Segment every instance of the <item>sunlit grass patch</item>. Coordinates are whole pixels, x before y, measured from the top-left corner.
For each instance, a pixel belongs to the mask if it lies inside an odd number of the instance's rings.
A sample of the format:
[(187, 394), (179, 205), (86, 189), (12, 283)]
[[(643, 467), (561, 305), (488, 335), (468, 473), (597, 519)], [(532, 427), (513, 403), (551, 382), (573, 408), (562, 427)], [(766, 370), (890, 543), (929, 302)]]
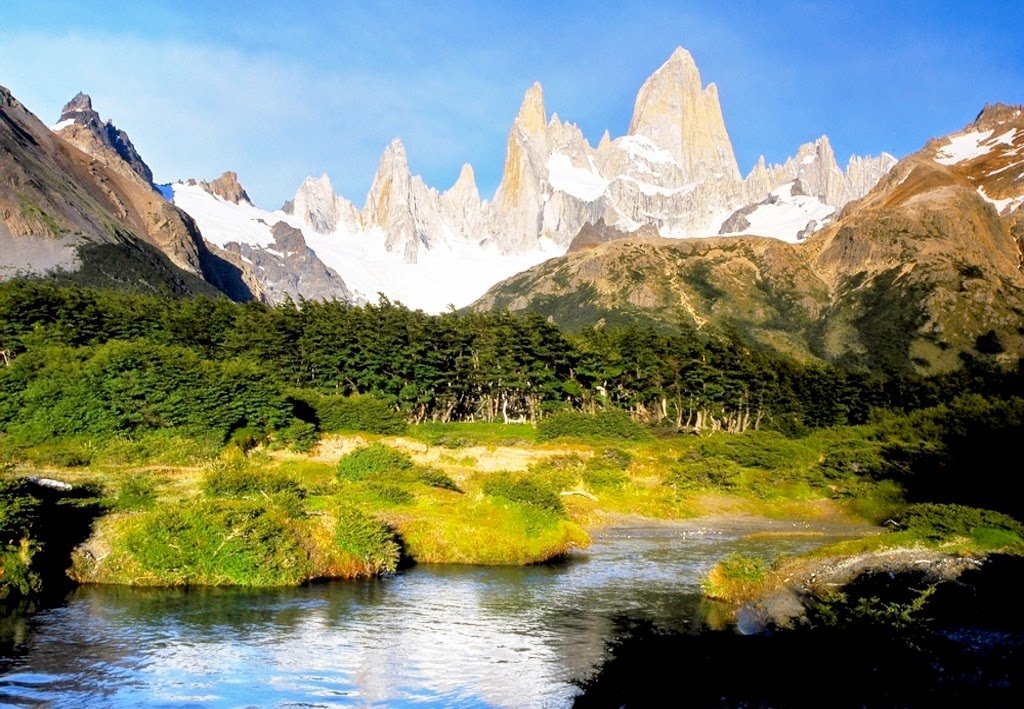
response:
[(571, 549), (589, 545), (589, 537), (580, 526), (553, 513), (530, 505), (487, 496), (438, 496), (419, 499), (416, 506), (400, 524), (399, 529), (409, 554), (420, 563), (454, 563), (500, 565), (514, 565), (540, 562), (565, 554)]
[(702, 591), (706, 597), (718, 600), (734, 601), (751, 597), (762, 588), (766, 581), (770, 567), (763, 559), (736, 553), (727, 557), (715, 565), (702, 582)]

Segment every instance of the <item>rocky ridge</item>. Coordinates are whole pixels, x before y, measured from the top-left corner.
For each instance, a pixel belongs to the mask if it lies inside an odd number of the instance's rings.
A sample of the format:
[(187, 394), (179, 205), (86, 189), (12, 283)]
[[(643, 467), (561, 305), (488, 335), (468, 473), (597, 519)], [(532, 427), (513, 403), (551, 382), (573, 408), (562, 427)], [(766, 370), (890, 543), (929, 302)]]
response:
[[(1024, 349), (1024, 107), (990, 106), (962, 131), (929, 142), (922, 150), (897, 163), (864, 198), (849, 203), (829, 225), (796, 244), (742, 237), (690, 240), (651, 239), (650, 234), (597, 238), (582, 229), (580, 239), (591, 246), (554, 259), (493, 287), (473, 308), (539, 311), (570, 327), (584, 327), (600, 319), (649, 322), (695, 328), (726, 326), (744, 333), (750, 341), (800, 359), (822, 359), (874, 370), (934, 372), (957, 368), (965, 355), (1012, 364)], [(772, 206), (808, 199), (801, 178), (772, 191)], [(734, 216), (746, 220), (762, 207)]]
[[(0, 186), (0, 278), (29, 274), (58, 273), (81, 283), (214, 295), (218, 291), (200, 277), (200, 249), (189, 230), (190, 219), (162, 200), (159, 194), (107, 144), (96, 139), (82, 143), (96, 149), (96, 155), (88, 154), (49, 129), (5, 88), (0, 87), (0, 172), (5, 178)], [(81, 96), (70, 107), (86, 122), (92, 124), (91, 103)], [(60, 129), (83, 135), (91, 129), (73, 122)], [(180, 240), (166, 227), (177, 218)], [(169, 235), (166, 251), (159, 246), (161, 233)], [(153, 232), (141, 228), (151, 224)]]

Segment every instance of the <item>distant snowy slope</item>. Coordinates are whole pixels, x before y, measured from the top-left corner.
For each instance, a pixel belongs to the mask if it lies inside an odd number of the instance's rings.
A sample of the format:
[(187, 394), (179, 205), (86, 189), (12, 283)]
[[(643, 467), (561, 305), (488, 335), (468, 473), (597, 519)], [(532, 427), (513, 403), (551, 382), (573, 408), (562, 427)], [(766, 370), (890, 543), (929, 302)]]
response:
[(770, 236), (793, 243), (801, 240), (830, 221), (836, 210), (833, 206), (824, 203), (818, 197), (805, 194), (799, 181), (793, 181), (774, 189), (762, 202), (738, 211), (724, 224), (720, 233), (724, 235), (751, 235)]
[(248, 246), (278, 256), (283, 256), (274, 247), (273, 225), (282, 222), (301, 231), (306, 244), (325, 265), (339, 274), (357, 301), (376, 302), (379, 292), (411, 308), (439, 314), (450, 306), (462, 307), (481, 297), (491, 285), (561, 253), (554, 244), (543, 244), (541, 249), (522, 254), (502, 255), (496, 249), (455, 242), (422, 253), (417, 263), (406, 263), (401, 255), (385, 248), (385, 234), (378, 228), (350, 231), (342, 227), (329, 234), (318, 233), (299, 218), (280, 211), (269, 212), (245, 203), (233, 204), (211, 194), (198, 186), (176, 183), (171, 186), (174, 202), (194, 219), (207, 240), (222, 248), (229, 248), (232, 243)]

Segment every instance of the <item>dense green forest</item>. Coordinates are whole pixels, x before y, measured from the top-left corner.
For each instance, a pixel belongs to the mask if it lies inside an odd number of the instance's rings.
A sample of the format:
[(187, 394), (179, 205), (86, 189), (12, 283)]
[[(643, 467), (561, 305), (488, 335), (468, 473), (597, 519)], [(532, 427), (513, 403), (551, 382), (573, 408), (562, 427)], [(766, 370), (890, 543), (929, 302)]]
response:
[(504, 313), (427, 315), (387, 301), (359, 307), (333, 302), (302, 301), (274, 307), (201, 298), (183, 299), (61, 286), (35, 281), (14, 281), (0, 285), (0, 427), (13, 438), (28, 441), (78, 434), (128, 433), (163, 428), (192, 429), (227, 439), (239, 430), (301, 436), (318, 427), (320, 416), (352, 395), (370, 396), (383, 410), (381, 421), (391, 412), (412, 423), (428, 421), (534, 421), (563, 409), (590, 412), (612, 409), (628, 411), (637, 421), (680, 429), (741, 431), (754, 428), (796, 433), (806, 428), (865, 423), (873, 409), (907, 411), (936, 405), (966, 392), (1005, 396), (1021, 391), (1022, 370), (1000, 371), (974, 359), (954, 374), (927, 379), (798, 364), (762, 353), (728, 332), (667, 334), (641, 328), (592, 329), (570, 337), (539, 316)]

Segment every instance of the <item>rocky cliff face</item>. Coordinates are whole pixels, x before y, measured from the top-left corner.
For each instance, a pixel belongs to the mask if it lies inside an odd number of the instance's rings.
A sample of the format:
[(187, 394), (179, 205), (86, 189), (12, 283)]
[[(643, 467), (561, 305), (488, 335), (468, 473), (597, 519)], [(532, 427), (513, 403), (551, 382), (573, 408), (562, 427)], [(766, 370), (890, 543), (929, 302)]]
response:
[(338, 274), (326, 266), (307, 245), (301, 231), (280, 221), (271, 228), (274, 241), (268, 248), (262, 248), (234, 241), (226, 245), (225, 250), (251, 266), (251, 270), (255, 273), (264, 299), (272, 303), (281, 303), (287, 298), (297, 302), (302, 298), (313, 300), (337, 300), (348, 302), (352, 300), (352, 294)]
[(59, 121), (54, 127), (54, 131), (86, 153), (95, 156), (111, 152), (121, 160), (115, 160), (109, 157), (105, 160), (119, 172), (125, 172), (125, 168), (136, 174), (146, 183), (152, 185), (154, 176), (125, 132), (117, 128), (111, 121), (103, 122), (99, 114), (93, 109), (91, 96), (80, 92), (63, 107)]
[[(835, 333), (851, 327), (859, 333), (862, 346), (882, 352), (878, 364), (883, 365), (907, 353), (919, 368), (946, 369), (958, 366), (960, 352), (989, 354), (1010, 359), (1024, 353), (1024, 258), (1019, 235), (1024, 194), (1024, 107), (1001, 106), (987, 107), (974, 122), (955, 134), (929, 142), (922, 150), (899, 162), (865, 198), (850, 205), (836, 222), (807, 241), (815, 269), (838, 296), (825, 342)], [(901, 301), (907, 306), (900, 311), (892, 306)]]
[(332, 233), (339, 230), (348, 231), (359, 229), (361, 225), (361, 218), (357, 209), (347, 200), (336, 195), (328, 175), (324, 173), (319, 179), (308, 178), (303, 182), (289, 206), (288, 213), (296, 216), (315, 231), (321, 233)]
[[(721, 234), (752, 234), (769, 235), (789, 241), (796, 241), (829, 223), (847, 203), (863, 196), (897, 163), (896, 158), (886, 153), (876, 157), (851, 156), (845, 171), (840, 169), (827, 136), (822, 136), (815, 141), (800, 146), (796, 155), (781, 165), (767, 166), (762, 156), (743, 183), (746, 204), (724, 221), (717, 232)], [(778, 199), (786, 195), (774, 194), (780, 186), (799, 183), (801, 195), (808, 197), (793, 209), (792, 202)], [(752, 220), (748, 218), (756, 211), (759, 218)]]
[[(54, 132), (61, 138), (93, 158), (92, 171), (98, 178), (106, 202), (124, 226), (162, 251), (178, 267), (199, 277), (203, 277), (203, 262), (207, 257), (201, 236), (192, 223), (161, 195), (152, 184), (152, 174), (126, 134), (109, 122), (104, 123), (93, 107), (89, 96), (79, 92), (65, 107), (60, 120), (54, 127)], [(105, 174), (99, 174), (101, 165)]]
[(683, 180), (690, 182), (701, 181), (708, 176), (719, 176), (736, 182), (740, 182), (740, 174), (722, 115), (715, 83), (704, 87), (695, 62), (689, 52), (678, 47), (668, 61), (653, 74), (642, 86), (637, 97), (629, 131), (630, 135), (646, 138), (669, 153), (681, 170)]
[[(148, 236), (135, 228), (143, 218), (136, 206), (161, 197), (107, 145), (100, 160), (54, 134), (4, 88), (0, 87), (0, 172), (4, 177), (0, 186), (0, 279), (20, 274), (37, 275), (59, 272), (72, 280), (93, 285), (166, 290), (179, 293), (216, 293), (215, 289), (196, 275), (196, 270), (176, 268), (164, 253), (138, 238)], [(145, 218), (159, 222), (165, 211), (148, 211)], [(80, 113), (91, 110), (86, 99), (80, 98), (76, 104)]]
[(242, 203), (253, 204), (245, 190), (239, 182), (237, 173), (230, 171), (225, 171), (220, 177), (211, 182), (191, 180), (187, 180), (189, 185), (198, 185), (210, 194), (237, 205)]

